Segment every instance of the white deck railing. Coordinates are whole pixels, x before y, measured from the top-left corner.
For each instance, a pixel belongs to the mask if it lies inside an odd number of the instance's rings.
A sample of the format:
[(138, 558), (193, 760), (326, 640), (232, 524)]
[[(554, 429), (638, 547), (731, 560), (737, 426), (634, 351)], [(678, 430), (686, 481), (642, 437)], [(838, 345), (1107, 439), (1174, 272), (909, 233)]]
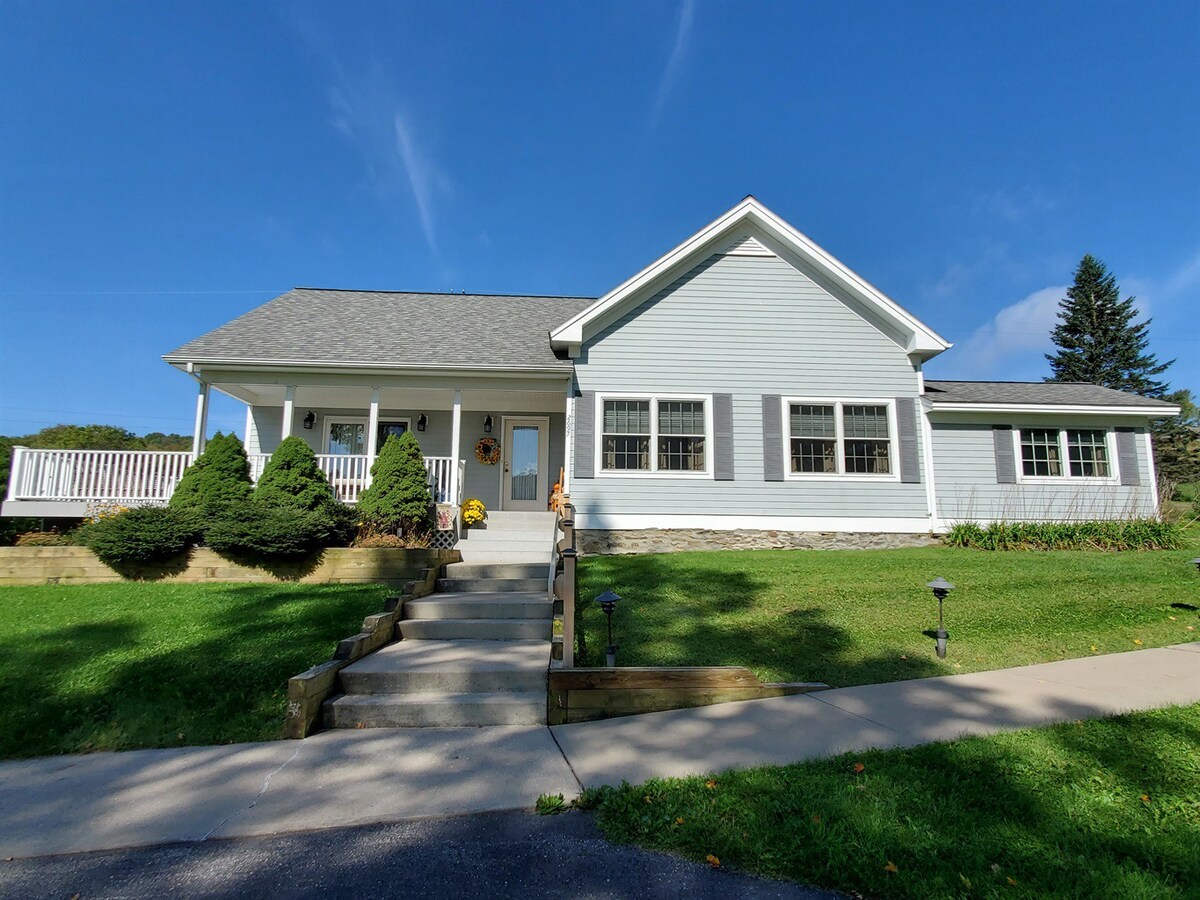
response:
[[(7, 500), (69, 501), (146, 504), (167, 501), (193, 458), (191, 453), (182, 451), (122, 451), (54, 450), (13, 447)], [(355, 503), (362, 489), (369, 485), (370, 459), (364, 455), (317, 454), (318, 465), (329, 479), (337, 497), (345, 503)], [(449, 457), (424, 457), (433, 497), (436, 502), (449, 502), (453, 458)], [(249, 454), (251, 480), (257, 482), (270, 458), (270, 454)], [(459, 460), (460, 500), (466, 462)]]

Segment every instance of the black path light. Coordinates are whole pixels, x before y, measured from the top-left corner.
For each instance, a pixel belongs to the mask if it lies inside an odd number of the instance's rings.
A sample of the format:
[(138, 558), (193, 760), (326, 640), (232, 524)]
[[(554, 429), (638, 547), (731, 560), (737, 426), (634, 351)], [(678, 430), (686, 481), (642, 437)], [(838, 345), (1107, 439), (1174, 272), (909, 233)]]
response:
[(946, 656), (946, 650), (948, 638), (948, 634), (944, 627), (943, 602), (946, 597), (955, 586), (940, 576), (926, 585), (931, 589), (939, 604), (939, 624), (936, 632), (937, 656), (943, 660)]
[(612, 621), (612, 616), (617, 604), (621, 599), (614, 591), (609, 590), (596, 597), (596, 602), (600, 605), (607, 618), (608, 632), (608, 644), (606, 648), (606, 665), (611, 668), (616, 667), (616, 652), (618, 648), (613, 642)]
[(1190, 561), (1193, 565), (1195, 565), (1198, 571), (1200, 571), (1200, 557), (1195, 558)]

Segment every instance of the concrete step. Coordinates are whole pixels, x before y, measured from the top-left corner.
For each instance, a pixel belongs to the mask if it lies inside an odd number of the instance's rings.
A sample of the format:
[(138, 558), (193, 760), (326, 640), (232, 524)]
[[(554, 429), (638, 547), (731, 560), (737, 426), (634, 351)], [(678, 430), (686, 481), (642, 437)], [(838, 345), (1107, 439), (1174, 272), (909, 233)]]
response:
[(537, 550), (511, 549), (496, 547), (479, 548), (475, 547), (469, 548), (460, 543), (456, 548), (462, 557), (462, 563), (455, 563), (451, 565), (538, 565), (543, 568), (548, 567), (552, 552), (546, 548)]
[(544, 619), (477, 618), (473, 619), (404, 619), (397, 624), (400, 634), (406, 640), (440, 640), (445, 641), (460, 640), (483, 641), (532, 640), (549, 641), (552, 633), (552, 623), (548, 614)]
[(462, 640), (403, 640), (390, 645), (351, 664), (339, 673), (341, 688), (345, 694), (392, 694), (425, 692), (476, 693), (545, 692), (550, 651), (549, 644), (544, 640), (484, 641)]
[(498, 545), (510, 546), (527, 545), (532, 549), (543, 549), (549, 551), (553, 542), (553, 534), (549, 531), (528, 532), (524, 531), (485, 531), (469, 530), (459, 539), (458, 546), (471, 546), (476, 547)]
[(323, 706), (325, 725), (337, 728), (379, 727), (463, 727), (497, 725), (537, 725), (546, 723), (547, 696), (543, 692), (465, 693), (428, 692), (396, 694), (345, 695), (326, 702)]
[(544, 592), (518, 592), (433, 594), (404, 603), (403, 620), (433, 619), (532, 619), (547, 620), (551, 618), (552, 604)]
[(439, 578), (436, 582), (436, 591), (443, 593), (461, 592), (465, 593), (530, 592), (547, 589), (547, 574), (540, 577), (505, 578)]
[(549, 511), (514, 511), (494, 510), (488, 512), (485, 521), (485, 527), (490, 528), (519, 526), (552, 528), (556, 520), (556, 514)]
[(489, 563), (478, 562), (473, 560), (449, 564), (443, 568), (444, 577), (459, 579), (494, 578), (533, 578), (538, 577), (545, 579), (549, 570), (549, 555), (544, 553), (541, 560), (526, 562), (511, 562), (505, 561)]

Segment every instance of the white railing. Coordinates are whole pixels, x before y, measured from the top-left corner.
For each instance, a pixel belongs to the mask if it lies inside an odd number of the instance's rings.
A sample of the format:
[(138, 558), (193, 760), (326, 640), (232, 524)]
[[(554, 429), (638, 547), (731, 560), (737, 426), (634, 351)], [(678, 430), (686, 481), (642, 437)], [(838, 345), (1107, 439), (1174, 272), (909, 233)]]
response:
[[(22, 500), (156, 503), (168, 500), (192, 459), (190, 451), (134, 451), (54, 450), (13, 447), (7, 500)], [(337, 497), (345, 503), (355, 503), (370, 480), (369, 458), (364, 455), (317, 454), (318, 465), (329, 480)], [(454, 462), (452, 457), (424, 457), (434, 502), (450, 502), (451, 474)], [(257, 482), (270, 458), (270, 454), (248, 454), (251, 481)], [(454, 502), (461, 504), (462, 488), (465, 472), (465, 461), (459, 460), (459, 497)]]

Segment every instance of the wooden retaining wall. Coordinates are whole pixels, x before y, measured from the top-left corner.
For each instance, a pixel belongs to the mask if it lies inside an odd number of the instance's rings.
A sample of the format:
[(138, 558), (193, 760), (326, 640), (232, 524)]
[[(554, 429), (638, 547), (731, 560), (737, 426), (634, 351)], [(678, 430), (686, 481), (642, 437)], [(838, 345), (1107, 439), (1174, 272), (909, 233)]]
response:
[(644, 713), (803, 693), (828, 689), (828, 685), (821, 683), (763, 683), (746, 667), (728, 666), (724, 667), (652, 667), (551, 669), (549, 675), (548, 721), (551, 725), (585, 721)]
[(159, 580), (173, 583), (290, 581), (313, 584), (350, 584), (373, 583), (401, 585), (460, 558), (456, 550), (410, 550), (386, 548), (329, 548), (319, 558), (302, 563), (259, 567), (234, 563), (205, 548), (194, 549), (187, 557), (164, 565), (133, 568), (122, 574), (105, 565), (88, 548), (65, 547), (0, 547), (0, 585), (89, 584), (135, 580)]

